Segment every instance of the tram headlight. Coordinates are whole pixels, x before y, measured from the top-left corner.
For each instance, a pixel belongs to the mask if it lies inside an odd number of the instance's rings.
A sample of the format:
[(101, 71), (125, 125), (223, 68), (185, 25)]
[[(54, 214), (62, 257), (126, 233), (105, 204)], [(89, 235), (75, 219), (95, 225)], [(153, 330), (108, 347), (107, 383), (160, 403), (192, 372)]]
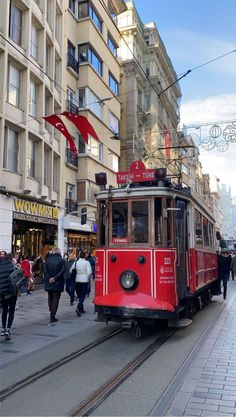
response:
[(120, 284), (123, 289), (128, 290), (134, 290), (138, 285), (139, 281), (137, 275), (134, 271), (128, 270), (127, 270), (123, 272), (122, 273), (120, 276)]

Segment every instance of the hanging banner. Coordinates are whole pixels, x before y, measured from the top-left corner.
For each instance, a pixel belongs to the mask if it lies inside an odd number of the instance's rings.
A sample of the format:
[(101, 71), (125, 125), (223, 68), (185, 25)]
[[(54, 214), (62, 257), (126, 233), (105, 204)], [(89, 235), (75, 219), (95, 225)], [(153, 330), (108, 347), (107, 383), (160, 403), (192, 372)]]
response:
[(90, 135), (95, 139), (98, 141), (99, 141), (99, 139), (93, 127), (85, 116), (78, 115), (73, 113), (70, 113), (66, 111), (61, 114), (63, 115), (75, 125), (79, 131), (86, 143), (88, 143), (88, 135)]
[(52, 125), (63, 134), (69, 143), (70, 148), (73, 153), (77, 156), (78, 156), (78, 154), (77, 149), (73, 140), (64, 123), (63, 122), (57, 115), (54, 114), (52, 115), (42, 117), (49, 123)]

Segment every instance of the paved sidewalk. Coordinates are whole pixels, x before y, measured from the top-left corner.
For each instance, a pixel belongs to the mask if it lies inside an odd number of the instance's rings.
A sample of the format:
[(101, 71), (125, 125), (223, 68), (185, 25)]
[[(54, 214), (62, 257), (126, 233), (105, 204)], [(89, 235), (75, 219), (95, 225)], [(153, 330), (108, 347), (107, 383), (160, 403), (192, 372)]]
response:
[(215, 416), (236, 417), (236, 290), (236, 282), (229, 282), (229, 297), (224, 303), (220, 315), (207, 335), (204, 341), (196, 351), (196, 355), (192, 362), (190, 359), (190, 365), (182, 380), (177, 394), (173, 402), (166, 415), (171, 416)]
[(63, 292), (61, 297), (57, 314), (58, 322), (51, 325), (49, 323), (49, 315), (47, 299), (47, 293), (42, 289), (33, 292), (31, 296), (27, 296), (25, 292), (18, 299), (18, 307), (15, 312), (15, 316), (12, 327), (12, 339), (6, 342), (3, 336), (0, 337), (0, 368), (7, 366), (11, 362), (16, 360), (27, 354), (35, 352), (59, 340), (66, 339), (68, 336), (75, 335), (82, 331), (98, 324), (94, 320), (94, 306), (92, 302), (93, 298), (92, 292), (85, 300), (85, 307), (86, 313), (79, 318), (75, 312), (76, 304), (76, 300), (74, 306), (70, 306), (70, 301), (67, 293)]

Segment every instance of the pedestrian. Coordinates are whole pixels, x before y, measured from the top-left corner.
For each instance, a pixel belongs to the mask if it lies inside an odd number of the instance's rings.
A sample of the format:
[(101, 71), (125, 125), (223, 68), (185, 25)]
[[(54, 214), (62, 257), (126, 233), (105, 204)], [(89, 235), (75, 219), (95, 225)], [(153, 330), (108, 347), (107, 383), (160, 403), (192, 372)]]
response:
[(75, 310), (78, 316), (85, 312), (84, 307), (84, 302), (88, 289), (89, 282), (92, 271), (90, 263), (85, 259), (85, 253), (84, 251), (80, 251), (79, 260), (75, 261), (70, 270), (71, 273), (75, 268), (76, 270), (75, 287), (77, 296), (79, 300), (76, 310)]
[(17, 298), (17, 293), (15, 293), (12, 286), (11, 287), (10, 275), (16, 268), (13, 263), (13, 258), (11, 254), (5, 255), (1, 254), (0, 261), (0, 299), (2, 307), (2, 327), (1, 336), (5, 336), (6, 341), (11, 339), (11, 327), (13, 322), (16, 304)]
[(60, 298), (61, 294), (64, 290), (64, 283), (65, 261), (61, 255), (60, 249), (56, 248), (52, 253), (48, 253), (45, 258), (44, 267), (44, 273), (45, 289), (48, 293), (48, 303), (50, 314), (50, 324), (58, 321), (59, 320), (55, 317), (57, 312)]
[(230, 266), (231, 276), (232, 276), (232, 280), (234, 280), (234, 277), (236, 273), (236, 255), (234, 251), (234, 254), (233, 254)]
[(24, 282), (23, 284), (26, 290), (27, 294), (27, 296), (32, 294), (30, 290), (31, 286), (31, 283), (30, 283), (32, 276), (32, 266), (28, 256), (23, 256), (21, 262), (20, 261), (20, 266), (23, 272), (24, 278)]
[[(95, 268), (96, 260), (94, 256), (89, 252), (86, 252), (86, 257), (85, 255), (86, 260), (90, 263), (92, 272), (91, 275), (92, 280), (96, 279), (95, 278)], [(87, 295), (89, 297), (91, 290), (91, 280), (90, 278), (88, 286)]]
[(228, 250), (223, 248), (222, 253), (218, 253), (218, 275), (221, 282), (222, 280), (223, 284), (223, 298), (226, 299), (227, 293), (227, 285), (230, 268), (231, 261), (231, 257)]
[(66, 291), (70, 298), (70, 305), (72, 306), (74, 305), (75, 293), (75, 280), (76, 272), (75, 274), (70, 272), (70, 270), (75, 261), (75, 255), (73, 252), (69, 255), (68, 260), (65, 261), (65, 272), (64, 276), (65, 280), (65, 286)]

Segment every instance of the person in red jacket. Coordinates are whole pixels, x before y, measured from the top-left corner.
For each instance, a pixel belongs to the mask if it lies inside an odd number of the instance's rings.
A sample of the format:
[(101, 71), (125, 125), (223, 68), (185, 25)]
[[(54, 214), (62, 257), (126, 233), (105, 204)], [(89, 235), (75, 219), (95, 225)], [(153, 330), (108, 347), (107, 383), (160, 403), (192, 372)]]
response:
[(31, 295), (31, 293), (29, 289), (29, 280), (32, 275), (32, 268), (31, 263), (29, 260), (29, 256), (23, 256), (21, 261), (20, 264), (21, 269), (22, 269), (25, 280), (24, 284), (27, 289), (27, 295)]

